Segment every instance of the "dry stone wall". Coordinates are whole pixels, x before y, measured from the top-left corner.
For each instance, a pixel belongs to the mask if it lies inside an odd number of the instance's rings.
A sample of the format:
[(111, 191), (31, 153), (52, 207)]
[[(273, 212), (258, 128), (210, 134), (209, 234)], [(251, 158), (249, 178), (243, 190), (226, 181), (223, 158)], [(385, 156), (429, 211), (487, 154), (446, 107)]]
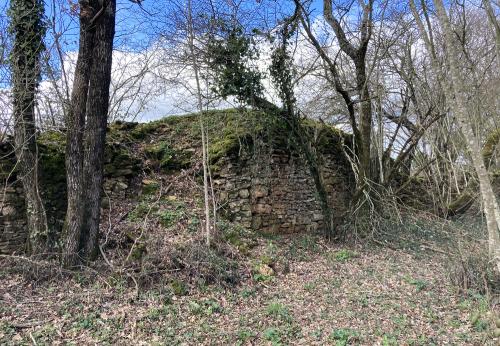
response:
[[(11, 140), (0, 143), (0, 180), (5, 185), (0, 188), (0, 254), (8, 254), (24, 251), (28, 235), (26, 224), (24, 193), (16, 171), (16, 161)], [(49, 228), (55, 240), (62, 230), (66, 206), (66, 186), (64, 156), (64, 147), (60, 138), (56, 141), (45, 140), (39, 144), (40, 158), (40, 182), (42, 198), (47, 214)], [(107, 207), (110, 201), (127, 198), (129, 194), (133, 194), (133, 186), (141, 169), (140, 160), (132, 157), (118, 145), (111, 145), (106, 148), (105, 163), (105, 174), (103, 207)]]
[[(226, 217), (256, 230), (271, 233), (289, 233), (320, 230), (323, 225), (323, 216), (318, 200), (314, 182), (307, 165), (300, 156), (287, 149), (270, 147), (261, 143), (253, 146), (251, 150), (241, 151), (237, 157), (226, 157), (218, 164), (221, 168), (216, 175), (215, 184), (219, 193), (219, 200)], [(348, 164), (342, 153), (332, 154), (325, 153), (321, 166), (321, 172), (329, 198), (329, 203), (333, 211), (333, 215), (339, 220), (347, 208), (352, 195), (353, 179), (350, 173)]]
[[(249, 144), (240, 144), (239, 150), (233, 145), (213, 165), (213, 177), (221, 208), (225, 217), (244, 226), (259, 231), (271, 233), (288, 233), (320, 230), (323, 225), (323, 218), (313, 179), (303, 158), (289, 147), (285, 133), (281, 136), (273, 136), (273, 140), (252, 138)], [(0, 144), (0, 177), (5, 186), (0, 192), (0, 253), (22, 252), (25, 247), (27, 236), (24, 199), (22, 188), (16, 176), (15, 161), (12, 145), (5, 142)], [(135, 157), (134, 151), (126, 148), (128, 131), (135, 126), (119, 123), (122, 137), (109, 137), (106, 152), (103, 208), (107, 207), (109, 201), (129, 199), (134, 200), (142, 178), (141, 174), (148, 165), (147, 161)], [(66, 187), (64, 161), (64, 139), (60, 133), (53, 136), (49, 134), (39, 145), (40, 155), (42, 198), (46, 204), (49, 226), (56, 238), (62, 228), (66, 206)], [(354, 183), (350, 167), (340, 149), (340, 139), (333, 129), (328, 129), (328, 135), (318, 142), (316, 146), (321, 153), (320, 169), (334, 217), (340, 218), (349, 205)], [(136, 146), (144, 145), (145, 138), (140, 138), (133, 142)], [(148, 147), (155, 144), (155, 137), (149, 137), (146, 143)], [(175, 148), (174, 156), (185, 153), (186, 149)]]
[(0, 253), (12, 253), (23, 250), (26, 243), (27, 235), (25, 231), (26, 227), (25, 208), (23, 196), (23, 190), (21, 185), (17, 180), (15, 173), (12, 173), (15, 166), (15, 159), (12, 146), (8, 143), (0, 143), (0, 173), (1, 181), (5, 182), (0, 195)]

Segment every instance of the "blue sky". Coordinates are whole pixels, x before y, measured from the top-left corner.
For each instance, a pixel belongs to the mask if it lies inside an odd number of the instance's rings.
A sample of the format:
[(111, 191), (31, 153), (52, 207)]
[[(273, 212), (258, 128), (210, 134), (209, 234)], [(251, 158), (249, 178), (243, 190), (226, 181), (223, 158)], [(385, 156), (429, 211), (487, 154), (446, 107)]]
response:
[[(161, 26), (168, 22), (168, 17), (176, 11), (175, 1), (181, 5), (184, 0), (171, 1), (167, 0), (143, 0), (141, 6), (129, 0), (117, 0), (116, 46), (141, 46), (149, 44), (152, 36)], [(55, 17), (59, 27), (69, 27), (71, 30), (64, 30), (64, 40), (70, 49), (76, 50), (78, 42), (78, 19), (75, 12), (70, 11), (71, 4), (77, 4), (77, 0), (45, 0), (46, 15), (50, 22)], [(292, 0), (243, 0), (241, 8), (248, 12), (253, 11), (260, 12), (259, 16), (262, 21), (271, 22), (281, 17), (281, 13), (274, 14), (276, 11), (291, 13), (294, 5)], [(9, 4), (9, 0), (0, 0), (0, 16), (5, 17)], [(201, 5), (208, 5), (209, 0), (192, 0), (194, 7)], [(320, 8), (322, 0), (313, 0), (314, 7)], [(261, 24), (246, 22), (251, 26)], [(224, 3), (226, 1), (214, 0), (214, 2)]]

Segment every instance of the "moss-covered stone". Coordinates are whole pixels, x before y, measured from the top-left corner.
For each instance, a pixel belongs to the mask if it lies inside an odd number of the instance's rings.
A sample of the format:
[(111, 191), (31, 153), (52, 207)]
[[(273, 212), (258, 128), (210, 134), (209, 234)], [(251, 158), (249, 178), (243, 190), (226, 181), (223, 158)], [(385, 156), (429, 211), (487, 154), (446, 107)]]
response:
[(146, 179), (142, 181), (142, 192), (143, 196), (148, 196), (153, 195), (157, 193), (160, 187), (160, 183), (154, 180)]
[(171, 146), (168, 142), (164, 141), (159, 141), (159, 142), (145, 146), (144, 149), (147, 158), (151, 160), (156, 165), (160, 168), (164, 170), (177, 170), (189, 167), (191, 165), (191, 161), (192, 153), (188, 151), (178, 150)]
[(66, 208), (66, 181), (65, 158), (65, 134), (57, 131), (48, 131), (40, 135), (38, 139), (40, 174), (40, 181), (42, 200), (44, 201), (49, 227), (55, 239), (62, 229)]

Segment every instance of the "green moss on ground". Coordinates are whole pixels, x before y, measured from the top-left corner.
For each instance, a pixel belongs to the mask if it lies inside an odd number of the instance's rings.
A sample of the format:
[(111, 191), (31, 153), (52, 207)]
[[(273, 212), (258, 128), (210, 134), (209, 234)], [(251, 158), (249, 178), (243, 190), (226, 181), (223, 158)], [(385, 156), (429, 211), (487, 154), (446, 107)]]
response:
[[(255, 140), (261, 140), (276, 148), (290, 150), (293, 146), (289, 132), (289, 127), (284, 119), (258, 111), (245, 109), (227, 109), (223, 110), (213, 110), (185, 115), (169, 116), (162, 119), (146, 123), (127, 123), (119, 122), (110, 125), (109, 138), (113, 140), (135, 144), (141, 147), (146, 159), (159, 169), (173, 171), (190, 167), (195, 160), (193, 156), (197, 154), (201, 157), (201, 139), (200, 118), (201, 116), (208, 135), (210, 163), (217, 169), (217, 163), (221, 158), (238, 156), (242, 150), (252, 150)], [(315, 144), (321, 152), (337, 152), (341, 150), (342, 138), (350, 138), (347, 134), (333, 127), (314, 120), (303, 120), (304, 128), (312, 138), (317, 139)]]

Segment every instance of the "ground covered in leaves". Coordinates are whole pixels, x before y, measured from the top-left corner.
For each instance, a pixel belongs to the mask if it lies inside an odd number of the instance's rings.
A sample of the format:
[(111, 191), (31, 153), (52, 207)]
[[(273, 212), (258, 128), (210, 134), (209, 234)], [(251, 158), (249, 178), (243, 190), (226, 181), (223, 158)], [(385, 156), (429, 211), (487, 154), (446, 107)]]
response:
[(79, 274), (54, 273), (55, 279), (38, 281), (16, 272), (3, 270), (0, 279), (0, 344), (102, 344), (229, 345), (283, 345), (287, 344), (310, 345), (478, 345), (497, 344), (498, 340), (492, 337), (492, 324), (488, 317), (489, 304), (484, 296), (478, 294), (458, 295), (447, 279), (443, 255), (432, 251), (416, 252), (371, 246), (367, 247), (343, 247), (324, 242), (320, 237), (299, 235), (283, 237), (260, 237), (248, 256), (247, 263), (249, 276), (234, 286), (184, 284), (175, 280), (141, 286), (123, 275), (104, 275), (86, 270)]

